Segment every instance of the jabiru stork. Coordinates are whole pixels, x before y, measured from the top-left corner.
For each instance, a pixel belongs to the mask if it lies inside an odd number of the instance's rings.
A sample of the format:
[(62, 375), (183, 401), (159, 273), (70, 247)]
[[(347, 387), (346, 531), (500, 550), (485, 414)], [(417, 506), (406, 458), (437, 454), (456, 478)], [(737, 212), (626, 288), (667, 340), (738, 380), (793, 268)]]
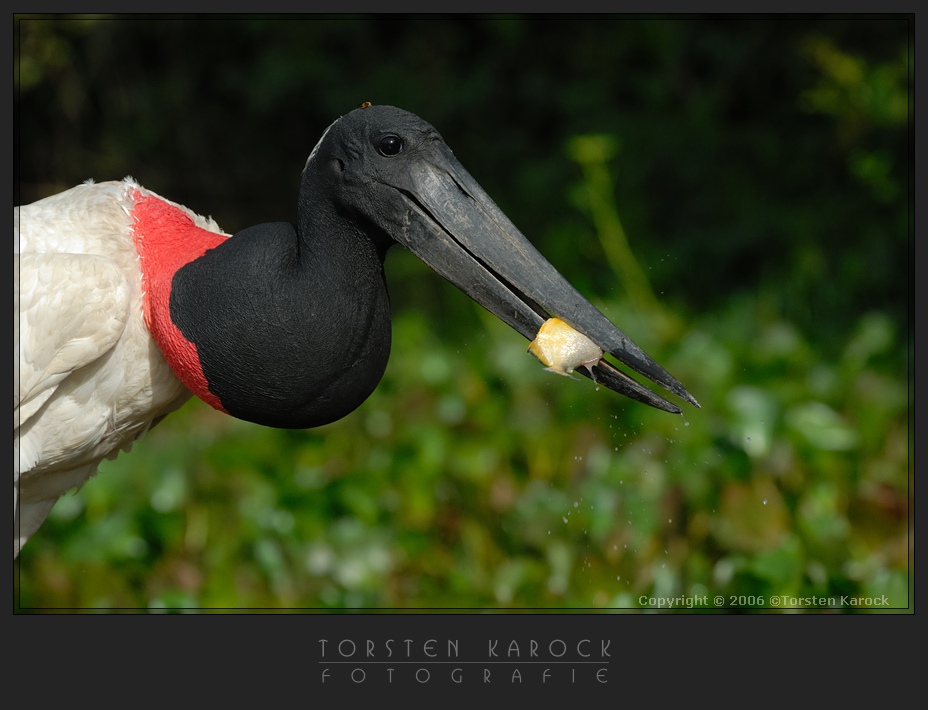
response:
[[(699, 405), (687, 390), (573, 288), (515, 227), (453, 155), (436, 130), (418, 116), (393, 107), (364, 105), (330, 124), (310, 154), (300, 180), (297, 223), (262, 223), (229, 236), (212, 221), (155, 194), (129, 178), (119, 182), (87, 183), (13, 210), (18, 262), (14, 317), (17, 333), (14, 456), (14, 559), (62, 494), (91, 478), (102, 459), (116, 456), (193, 395), (235, 417), (271, 427), (306, 428), (333, 422), (354, 410), (371, 394), (385, 372), (391, 341), (391, 318), (382, 262), (389, 247), (398, 242), (530, 341), (552, 319), (594, 349), (577, 371), (622, 395), (672, 413), (681, 410), (598, 357), (601, 350), (693, 405)], [(555, 362), (554, 371), (570, 372)]]

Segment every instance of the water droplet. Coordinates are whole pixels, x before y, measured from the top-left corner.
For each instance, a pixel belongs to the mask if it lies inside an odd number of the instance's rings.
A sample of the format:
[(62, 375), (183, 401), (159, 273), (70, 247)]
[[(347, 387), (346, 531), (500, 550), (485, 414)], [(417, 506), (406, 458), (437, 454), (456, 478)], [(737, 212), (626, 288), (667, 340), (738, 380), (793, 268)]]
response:
[(766, 498), (763, 501), (763, 505), (767, 505), (768, 501)]
[(565, 524), (569, 521), (568, 520), (567, 517), (563, 517), (562, 519)]

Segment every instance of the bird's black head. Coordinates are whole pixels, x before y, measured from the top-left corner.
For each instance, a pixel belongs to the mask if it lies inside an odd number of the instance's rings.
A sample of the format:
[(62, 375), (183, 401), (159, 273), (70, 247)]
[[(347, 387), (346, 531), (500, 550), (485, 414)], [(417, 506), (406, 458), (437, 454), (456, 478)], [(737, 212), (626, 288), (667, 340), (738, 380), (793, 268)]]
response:
[(415, 201), (419, 187), (415, 172), (426, 165), (445, 166), (454, 160), (451, 151), (435, 128), (416, 115), (395, 107), (367, 105), (340, 117), (327, 129), (309, 156), (303, 171), (300, 202), (316, 212), (321, 203), (327, 204), (355, 226), (362, 225), (368, 236), (378, 242), (386, 238), (389, 243), (402, 240), (396, 238), (408, 225), (409, 215), (408, 201)]
[(431, 145), (444, 142), (437, 130), (415, 114), (390, 106), (369, 106), (356, 109), (338, 119), (326, 130), (307, 160), (306, 169), (326, 170), (328, 179), (335, 179), (339, 176), (347, 180), (359, 180), (365, 182), (382, 177), (395, 171), (394, 158), (401, 162), (424, 157)]

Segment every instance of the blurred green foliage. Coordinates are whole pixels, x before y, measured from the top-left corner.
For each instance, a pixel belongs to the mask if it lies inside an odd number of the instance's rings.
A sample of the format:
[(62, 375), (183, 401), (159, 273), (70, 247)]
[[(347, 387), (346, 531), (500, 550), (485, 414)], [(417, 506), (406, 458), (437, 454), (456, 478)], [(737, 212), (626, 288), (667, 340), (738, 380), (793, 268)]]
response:
[(765, 607), (771, 595), (888, 597), (893, 608), (910, 607), (912, 464), (911, 167), (912, 20), (908, 18), (615, 18), (491, 17), (129, 18), (19, 17), (16, 23), (17, 201), (25, 203), (85, 180), (134, 176), (151, 189), (213, 217), (230, 232), (260, 221), (294, 218), (299, 170), (327, 124), (363, 101), (399, 105), (434, 123), (468, 169), (558, 269), (697, 396), (703, 406), (676, 418), (624, 399), (591, 383), (550, 376), (525, 351), (526, 343), (403, 251), (388, 255), (387, 269), (394, 309), (394, 350), (383, 383), (360, 409), (335, 424), (309, 431), (272, 430), (233, 420), (194, 400), (58, 505), (15, 564), (19, 608), (566, 608), (635, 609), (643, 596), (744, 596), (748, 606)]

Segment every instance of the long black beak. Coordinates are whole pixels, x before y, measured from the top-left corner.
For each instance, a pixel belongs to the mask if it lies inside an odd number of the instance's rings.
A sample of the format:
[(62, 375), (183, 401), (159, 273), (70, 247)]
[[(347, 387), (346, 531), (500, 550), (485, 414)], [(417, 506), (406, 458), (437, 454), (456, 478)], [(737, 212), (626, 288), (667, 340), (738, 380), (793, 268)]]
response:
[[(558, 317), (622, 363), (695, 406), (700, 405), (681, 383), (650, 357), (576, 290), (537, 250), (518, 230), (445, 146), (440, 160), (418, 161), (411, 167), (411, 184), (399, 187), (410, 208), (420, 219), (410, 219), (397, 239), (431, 267), (491, 312), (531, 341), (534, 337), (547, 318)], [(680, 413), (681, 409), (643, 386), (603, 359), (593, 367), (592, 375), (596, 382), (637, 401), (668, 412)]]

